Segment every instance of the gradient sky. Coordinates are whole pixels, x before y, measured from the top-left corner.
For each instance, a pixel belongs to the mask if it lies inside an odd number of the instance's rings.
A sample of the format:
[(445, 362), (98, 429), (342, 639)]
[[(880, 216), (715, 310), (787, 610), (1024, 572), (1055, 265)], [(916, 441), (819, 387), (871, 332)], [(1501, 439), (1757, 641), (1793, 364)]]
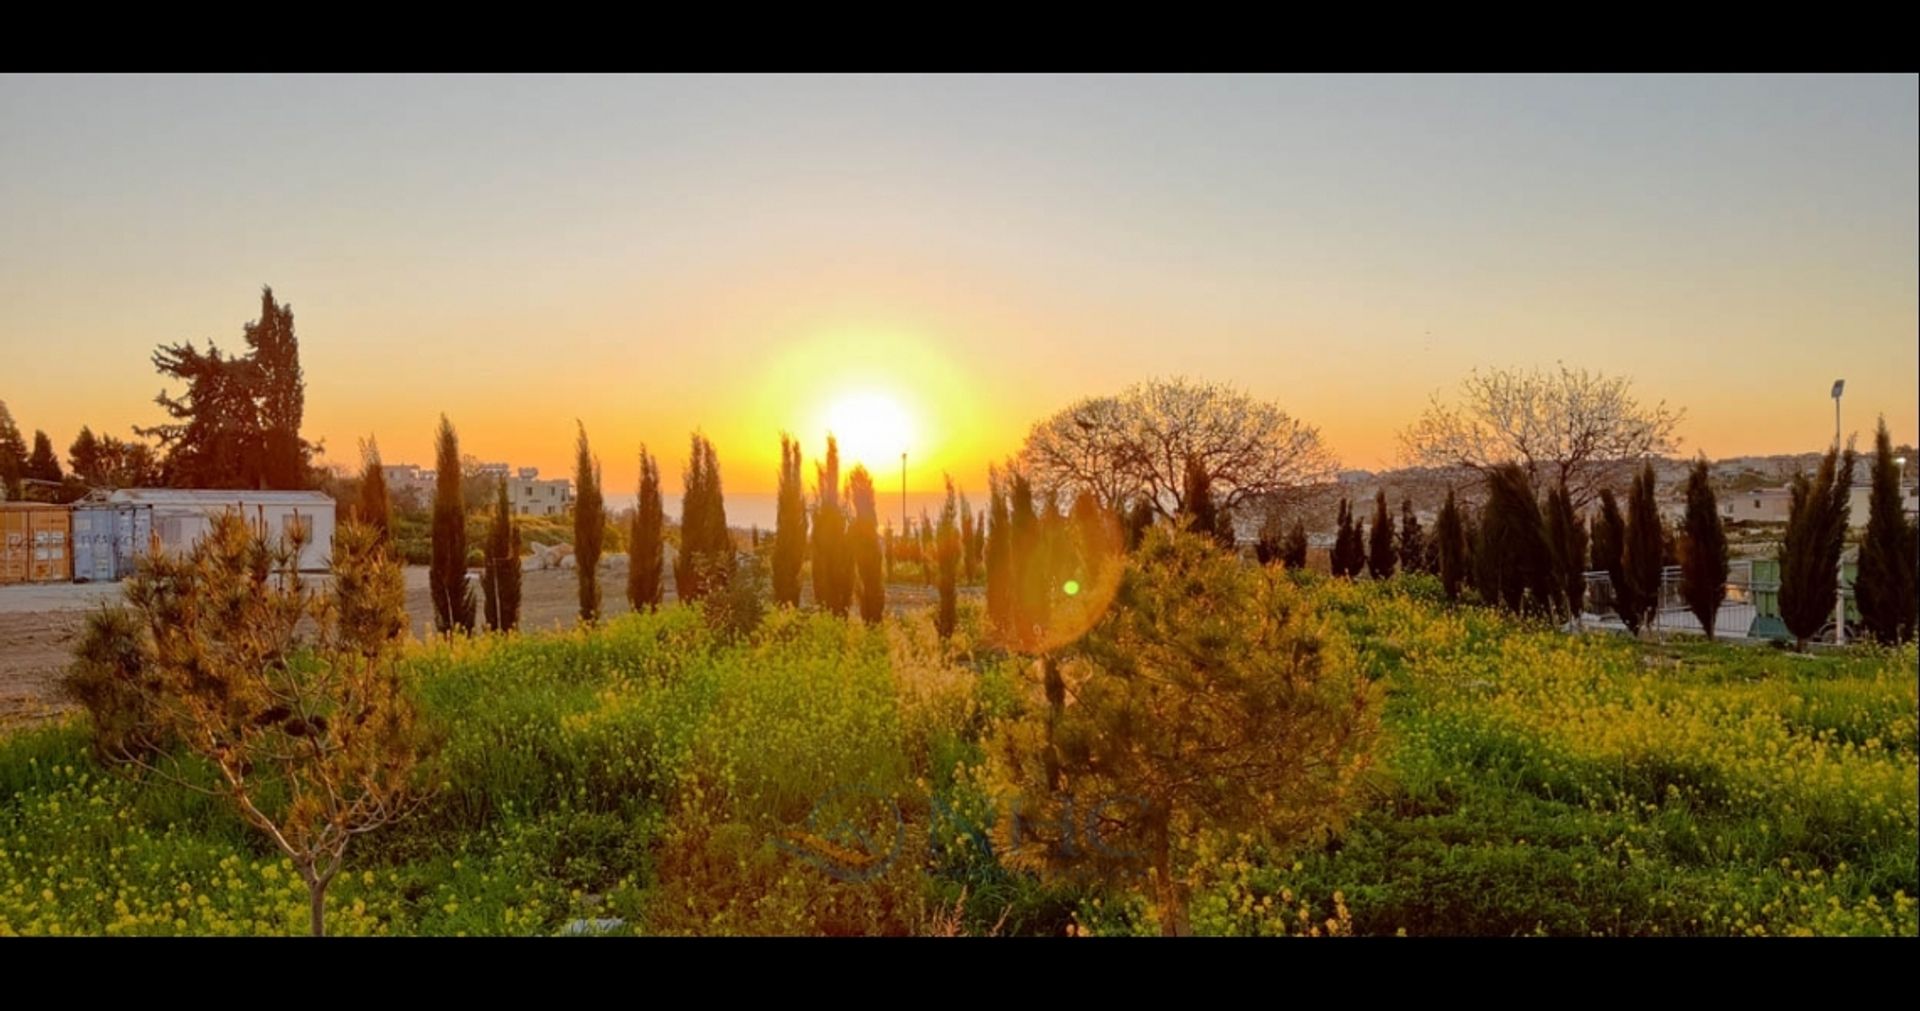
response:
[(695, 425), (715, 438), (730, 491), (771, 490), (781, 428), (804, 435), (811, 458), (832, 402), (865, 390), (898, 399), (911, 417), (914, 487), (933, 488), (943, 467), (974, 489), (1035, 419), (1071, 401), (1158, 374), (1229, 380), (1315, 424), (1347, 466), (1377, 469), (1396, 461), (1395, 433), (1473, 366), (1580, 365), (1632, 375), (1642, 396), (1685, 406), (1684, 449), (1719, 456), (1817, 449), (1831, 430), (1830, 380), (1846, 376), (1848, 426), (1869, 433), (1876, 412), (1907, 442), (1919, 424), (1917, 79), (1897, 77), (100, 78), (0, 77), (0, 394), (25, 429), (45, 428), (63, 451), (82, 423), (113, 433), (161, 420), (151, 348), (181, 338), (235, 346), (265, 283), (294, 307), (308, 381), (306, 432), (346, 460), (358, 435), (377, 433), (388, 462), (428, 462), (437, 413), (449, 412), (475, 456), (566, 472), (576, 417), (589, 427), (612, 490), (630, 492), (643, 439), (676, 475)]

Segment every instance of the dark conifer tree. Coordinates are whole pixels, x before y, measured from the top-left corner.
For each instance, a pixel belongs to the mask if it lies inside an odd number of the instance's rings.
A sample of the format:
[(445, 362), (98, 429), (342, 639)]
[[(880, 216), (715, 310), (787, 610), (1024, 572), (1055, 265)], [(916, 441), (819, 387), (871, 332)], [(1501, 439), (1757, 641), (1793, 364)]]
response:
[(630, 606), (636, 611), (657, 611), (664, 594), (664, 520), (663, 497), (658, 462), (642, 444), (639, 454), (640, 474), (635, 507), (629, 535), (629, 568), (627, 594)]
[(1283, 544), (1281, 555), (1281, 563), (1289, 569), (1299, 570), (1306, 568), (1309, 549), (1308, 537), (1303, 520), (1296, 519), (1289, 531)]
[(717, 455), (710, 441), (697, 431), (691, 438), (689, 463), (683, 474), (684, 491), (681, 524), (681, 548), (675, 562), (676, 595), (684, 602), (698, 601), (723, 588), (731, 580), (735, 553), (725, 514), (723, 493)]
[(1342, 578), (1350, 578), (1356, 571), (1350, 568), (1356, 537), (1351, 514), (1351, 506), (1349, 500), (1343, 497), (1339, 503), (1336, 525), (1335, 540), (1330, 552), (1330, 567), (1333, 575)]
[(1686, 508), (1680, 550), (1681, 596), (1709, 639), (1714, 639), (1717, 618), (1726, 594), (1726, 583), (1730, 567), (1728, 543), (1710, 480), (1708, 460), (1698, 457), (1689, 475), (1686, 491)]
[(1628, 536), (1628, 524), (1611, 489), (1603, 489), (1600, 494), (1601, 508), (1592, 530), (1592, 562), (1595, 568), (1608, 574), (1614, 609), (1630, 632), (1639, 633), (1648, 607), (1642, 587), (1636, 580), (1625, 559)]
[(878, 532), (878, 519), (873, 482), (865, 466), (855, 465), (848, 478), (848, 497), (853, 515), (847, 534), (847, 547), (853, 563), (857, 586), (857, 595), (861, 617), (868, 624), (878, 623), (884, 615), (885, 593), (882, 552)]
[(963, 494), (959, 498), (960, 514), (959, 537), (962, 548), (962, 574), (966, 582), (970, 583), (974, 581), (978, 572), (979, 556), (976, 550), (975, 534), (975, 517), (967, 497)]
[(917, 547), (923, 585), (930, 587), (934, 586), (936, 581), (936, 552), (933, 520), (923, 508), (917, 528), (918, 546)]
[(1437, 545), (1437, 566), (1445, 594), (1450, 601), (1458, 601), (1467, 566), (1467, 535), (1454, 491), (1449, 487), (1447, 497), (1436, 521), (1435, 538)]
[(825, 461), (816, 468), (816, 503), (813, 521), (812, 580), (815, 605), (844, 618), (851, 606), (851, 558), (845, 545), (847, 518), (839, 498), (840, 486), (839, 459), (836, 438), (829, 433)]
[(1423, 532), (1409, 499), (1403, 499), (1398, 548), (1400, 566), (1403, 571), (1413, 573), (1425, 571), (1426, 546)]
[(1384, 580), (1390, 578), (1394, 571), (1396, 559), (1394, 531), (1394, 525), (1388, 511), (1386, 495), (1384, 489), (1377, 491), (1371, 536), (1369, 544), (1368, 567), (1369, 575), (1376, 580)]
[(1582, 612), (1584, 603), (1587, 544), (1585, 525), (1574, 512), (1569, 491), (1563, 481), (1550, 491), (1544, 514), (1548, 544), (1552, 550), (1554, 569), (1560, 588), (1561, 599), (1567, 617), (1577, 619)]
[(392, 506), (377, 441), (370, 435), (361, 447), (362, 467), (355, 518), (372, 529), (380, 546), (391, 554), (393, 547)]
[(989, 468), (990, 492), (985, 553), (987, 614), (991, 625), (1003, 636), (1010, 634), (1013, 624), (1015, 574), (1012, 569), (1010, 515), (1003, 479), (999, 468)]
[(436, 630), (450, 636), (456, 631), (470, 635), (475, 625), (476, 600), (467, 576), (467, 543), (461, 467), (457, 433), (443, 413), (437, 435), (436, 488), (432, 518), (429, 588), (435, 611)]
[(72, 475), (81, 482), (90, 487), (97, 487), (104, 484), (100, 442), (88, 426), (83, 426), (79, 434), (70, 446), (68, 459)]
[(0, 401), (0, 499), (17, 499), (21, 497), (20, 481), (25, 475), (29, 450), (22, 434), (4, 401)]
[(1488, 500), (1481, 519), (1480, 532), (1483, 595), (1514, 613), (1551, 613), (1561, 600), (1561, 591), (1541, 512), (1525, 470), (1510, 464), (1495, 469), (1488, 477)]
[(1855, 451), (1850, 443), (1842, 454), (1838, 444), (1830, 448), (1811, 481), (1804, 473), (1796, 475), (1792, 487), (1789, 521), (1780, 554), (1780, 579), (1779, 604), (1782, 618), (1801, 650), (1830, 622), (1837, 603), (1839, 570), (1850, 513), (1850, 479), (1855, 463)]
[(1231, 521), (1216, 505), (1212, 492), (1212, 482), (1203, 462), (1196, 456), (1189, 456), (1186, 461), (1183, 478), (1183, 490), (1180, 516), (1193, 532), (1211, 537), (1223, 547), (1233, 547), (1234, 539)]
[(522, 568), (520, 534), (509, 503), (506, 479), (499, 480), (495, 506), (488, 533), (483, 573), (484, 611), (488, 627), (496, 631), (511, 631), (517, 627), (520, 607)]
[(1659, 607), (1663, 568), (1668, 555), (1668, 538), (1659, 511), (1655, 491), (1655, 475), (1650, 462), (1645, 464), (1636, 477), (1630, 492), (1627, 538), (1622, 560), (1635, 587), (1637, 601), (1641, 608), (1640, 626), (1651, 626)]
[(938, 573), (938, 605), (935, 617), (936, 630), (942, 640), (950, 639), (957, 623), (957, 580), (961, 551), (957, 518), (956, 493), (950, 476), (945, 478), (946, 498), (940, 516), (935, 550)]
[(261, 469), (264, 488), (295, 489), (307, 487), (311, 448), (300, 438), (304, 407), (304, 381), (291, 306), (276, 304), (270, 287), (263, 289), (260, 318), (245, 327), (244, 338), (250, 349), (250, 357), (259, 374), (258, 412), (262, 452)]
[(1881, 417), (1876, 432), (1874, 461), (1872, 465), (1868, 521), (1860, 547), (1855, 588), (1857, 606), (1866, 632), (1882, 643), (1898, 643), (1913, 638), (1916, 625), (1916, 580), (1920, 573), (1920, 541), (1915, 524), (1905, 518), (1899, 472), (1885, 421)]
[(63, 480), (63, 472), (50, 439), (44, 431), (35, 430), (32, 450), (28, 458), (25, 469), (25, 476), (30, 479), (57, 483)]
[(801, 449), (798, 441), (782, 432), (781, 441), (781, 464), (778, 483), (778, 510), (771, 573), (774, 600), (776, 604), (798, 607), (801, 597), (801, 577), (805, 561), (808, 526), (802, 471)]
[(1010, 559), (1014, 587), (1013, 630), (1018, 648), (1028, 648), (1037, 640), (1039, 631), (1045, 628), (1050, 618), (1049, 582), (1051, 561), (1048, 557), (1030, 479), (1019, 470), (1011, 470), (1009, 499)]
[(604, 503), (600, 485), (601, 464), (592, 454), (583, 423), (578, 423), (575, 469), (574, 531), (579, 597), (579, 615), (582, 622), (593, 623), (600, 618), (602, 598), (597, 578), (606, 525)]

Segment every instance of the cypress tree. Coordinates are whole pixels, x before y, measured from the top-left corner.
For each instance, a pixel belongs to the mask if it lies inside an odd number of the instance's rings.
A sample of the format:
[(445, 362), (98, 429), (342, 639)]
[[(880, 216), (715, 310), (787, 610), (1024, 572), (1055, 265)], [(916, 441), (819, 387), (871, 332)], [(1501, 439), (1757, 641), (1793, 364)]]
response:
[(836, 438), (829, 433), (825, 461), (816, 467), (816, 504), (813, 522), (812, 579), (815, 605), (844, 618), (851, 603), (850, 585), (851, 563), (845, 544), (846, 516), (839, 500), (839, 459)]
[(1638, 634), (1647, 610), (1640, 585), (1635, 579), (1625, 559), (1628, 536), (1627, 523), (1610, 488), (1600, 492), (1601, 511), (1592, 531), (1592, 561), (1595, 568), (1608, 574), (1615, 610), (1630, 632)]
[(1013, 586), (1014, 576), (1011, 563), (1011, 545), (1010, 514), (1000, 469), (989, 467), (990, 491), (985, 552), (986, 590), (987, 611), (990, 624), (1003, 635), (1011, 633), (1014, 595)]
[(1680, 593), (1689, 610), (1700, 623), (1709, 640), (1714, 639), (1717, 617), (1724, 599), (1729, 568), (1729, 549), (1710, 479), (1709, 464), (1703, 456), (1697, 458), (1689, 476), (1686, 491), (1686, 508), (1680, 552), (1681, 580)]
[(936, 553), (933, 521), (923, 508), (918, 527), (918, 555), (920, 562), (923, 586), (934, 587), (936, 580)]
[(1438, 550), (1437, 565), (1445, 594), (1449, 601), (1458, 601), (1466, 566), (1466, 534), (1453, 489), (1449, 488), (1445, 502), (1436, 521), (1435, 537)]
[(1229, 517), (1217, 507), (1212, 494), (1211, 479), (1202, 462), (1197, 456), (1189, 456), (1186, 461), (1183, 477), (1183, 488), (1181, 516), (1193, 532), (1211, 537), (1221, 546), (1231, 548), (1235, 539)]
[(681, 524), (681, 550), (676, 558), (675, 575), (677, 594), (683, 602), (697, 601), (724, 587), (731, 577), (734, 551), (726, 521), (717, 454), (708, 438), (697, 432), (691, 436), (689, 464), (683, 474), (684, 491)]
[(102, 479), (101, 454), (100, 442), (88, 426), (84, 426), (69, 448), (69, 464), (73, 476), (89, 486), (98, 486), (105, 483)]
[(1013, 587), (1012, 630), (1021, 649), (1033, 643), (1050, 618), (1050, 602), (1048, 594), (1049, 564), (1029, 478), (1018, 470), (1010, 472), (1009, 517), (1010, 538), (1009, 555)]
[(1480, 524), (1480, 557), (1476, 564), (1481, 570), (1483, 595), (1514, 613), (1551, 611), (1559, 599), (1559, 586), (1542, 516), (1525, 470), (1511, 464), (1498, 467), (1488, 477), (1488, 499)]
[(1667, 538), (1655, 495), (1655, 475), (1650, 462), (1645, 464), (1635, 479), (1630, 492), (1627, 538), (1623, 555), (1623, 563), (1636, 589), (1636, 599), (1641, 609), (1641, 627), (1651, 625), (1659, 607), (1663, 568), (1667, 555)]
[(1303, 520), (1296, 519), (1283, 542), (1280, 558), (1283, 565), (1289, 569), (1304, 569), (1307, 564), (1309, 548), (1308, 539)]
[(978, 569), (979, 556), (976, 549), (975, 534), (975, 519), (968, 500), (963, 492), (959, 499), (960, 513), (959, 538), (962, 549), (962, 573), (966, 581), (970, 583), (975, 580)]
[(1398, 550), (1400, 567), (1404, 572), (1415, 573), (1425, 571), (1426, 548), (1424, 535), (1409, 499), (1403, 498)]
[(955, 492), (951, 477), (945, 477), (946, 499), (940, 515), (936, 546), (938, 577), (938, 606), (935, 617), (936, 631), (943, 640), (950, 639), (957, 623), (957, 593), (956, 584), (961, 552), (956, 516), (957, 512)]
[(1850, 443), (1842, 454), (1838, 445), (1830, 447), (1812, 481), (1803, 473), (1796, 475), (1792, 487), (1788, 525), (1779, 556), (1781, 584), (1779, 594), (1780, 615), (1802, 651), (1830, 620), (1835, 610), (1839, 573), (1850, 509), (1850, 479), (1855, 463), (1855, 451)]
[(1377, 490), (1371, 537), (1369, 544), (1368, 571), (1374, 580), (1384, 580), (1391, 577), (1396, 566), (1394, 526), (1387, 508), (1385, 491)]
[(1349, 501), (1343, 497), (1340, 501), (1338, 508), (1335, 539), (1330, 554), (1330, 566), (1333, 576), (1347, 578), (1353, 574), (1349, 567), (1355, 537)]
[(1127, 551), (1132, 552), (1138, 548), (1147, 531), (1152, 527), (1155, 521), (1155, 513), (1151, 500), (1144, 495), (1135, 499), (1125, 516), (1125, 536)]
[(1587, 538), (1584, 524), (1573, 510), (1570, 492), (1562, 481), (1550, 492), (1544, 514), (1548, 544), (1552, 551), (1553, 565), (1559, 584), (1561, 596), (1568, 617), (1577, 620), (1583, 611), (1584, 602)]
[(578, 423), (575, 469), (576, 498), (574, 505), (574, 528), (579, 597), (579, 612), (582, 622), (593, 623), (599, 619), (602, 599), (597, 579), (598, 563), (603, 545), (606, 521), (600, 483), (600, 463), (592, 454), (583, 423)]
[(857, 579), (857, 594), (861, 618), (868, 624), (878, 623), (884, 615), (885, 590), (874, 487), (869, 473), (864, 466), (856, 465), (850, 473), (848, 481), (848, 497), (853, 513), (853, 519), (848, 531), (848, 547)]
[(663, 599), (664, 588), (663, 567), (664, 518), (662, 489), (657, 461), (642, 444), (639, 455), (640, 474), (635, 507), (629, 535), (629, 568), (627, 590), (628, 599), (633, 611), (656, 611)]
[(381, 548), (391, 553), (393, 543), (391, 501), (376, 440), (370, 435), (362, 445), (362, 470), (357, 504), (355, 508), (355, 518), (372, 529)]
[(476, 603), (472, 587), (467, 579), (467, 547), (461, 464), (456, 431), (443, 413), (437, 435), (436, 488), (431, 528), (432, 564), (429, 572), (430, 594), (434, 603), (436, 630), (450, 636), (455, 631), (470, 634), (475, 624)]
[(1899, 471), (1892, 450), (1888, 429), (1882, 416), (1877, 427), (1867, 527), (1860, 548), (1855, 587), (1856, 601), (1866, 632), (1882, 643), (1898, 643), (1914, 637), (1916, 623), (1916, 584), (1920, 535), (1916, 535), (1916, 524), (1905, 519)]
[(487, 539), (483, 585), (485, 593), (485, 615), (488, 626), (495, 631), (511, 631), (517, 627), (520, 607), (522, 569), (521, 564), (521, 538), (509, 504), (506, 479), (499, 480), (494, 512)]
[(778, 512), (772, 563), (772, 585), (774, 602), (780, 605), (799, 606), (801, 594), (801, 575), (805, 561), (808, 523), (803, 485), (801, 453), (799, 442), (783, 432), (781, 438), (781, 464), (778, 483)]

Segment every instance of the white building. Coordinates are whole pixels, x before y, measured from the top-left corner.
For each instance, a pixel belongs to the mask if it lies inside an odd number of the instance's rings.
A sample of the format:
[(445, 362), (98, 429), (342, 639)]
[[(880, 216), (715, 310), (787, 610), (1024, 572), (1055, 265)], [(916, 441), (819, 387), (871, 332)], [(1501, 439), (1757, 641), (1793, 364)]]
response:
[(539, 479), (537, 467), (522, 467), (512, 478), (506, 479), (510, 509), (518, 515), (553, 516), (565, 515), (569, 512), (573, 499), (572, 485), (569, 479)]
[[(1717, 497), (1722, 517), (1727, 522), (1787, 523), (1791, 513), (1791, 487), (1778, 487), (1735, 493), (1724, 493)], [(1854, 484), (1850, 490), (1849, 526), (1856, 529), (1864, 528), (1870, 519), (1871, 484)], [(1910, 517), (1920, 510), (1920, 492), (1913, 485), (1902, 488), (1902, 502), (1905, 513)]]
[(187, 553), (210, 529), (219, 515), (236, 510), (268, 538), (288, 536), (300, 529), (305, 539), (298, 563), (301, 571), (328, 572), (336, 519), (335, 501), (323, 492), (310, 491), (205, 490), (160, 488), (156, 489), (125, 489), (112, 492), (105, 501), (150, 509), (152, 535), (162, 550), (175, 556)]

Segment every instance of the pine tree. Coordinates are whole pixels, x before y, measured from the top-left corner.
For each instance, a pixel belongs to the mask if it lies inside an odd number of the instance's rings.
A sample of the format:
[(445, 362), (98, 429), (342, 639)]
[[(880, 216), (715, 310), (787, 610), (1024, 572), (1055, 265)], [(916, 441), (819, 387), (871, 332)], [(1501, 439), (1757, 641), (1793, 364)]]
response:
[(1641, 609), (1640, 627), (1651, 625), (1658, 610), (1663, 567), (1668, 556), (1667, 543), (1668, 539), (1655, 496), (1655, 475), (1650, 461), (1637, 474), (1630, 491), (1627, 538), (1623, 555), (1623, 563), (1636, 589), (1636, 599)]
[(63, 473), (51, 441), (44, 431), (36, 430), (34, 434), (33, 447), (25, 468), (25, 477), (35, 480), (58, 483), (63, 480)]
[(839, 500), (840, 482), (837, 440), (829, 433), (824, 463), (817, 465), (812, 553), (812, 580), (815, 605), (844, 618), (851, 604), (850, 582), (851, 560), (846, 548), (846, 514)]
[(380, 454), (375, 438), (370, 436), (361, 444), (362, 467), (355, 518), (372, 529), (381, 547), (391, 553), (394, 541), (392, 530), (392, 507)]
[(506, 479), (502, 478), (499, 482), (493, 514), (488, 532), (483, 583), (485, 616), (488, 627), (495, 631), (513, 631), (518, 625), (521, 594), (522, 568), (521, 556), (522, 546), (518, 527), (509, 502)]
[(29, 450), (20, 430), (4, 401), (0, 401), (0, 499), (19, 499), (21, 495), (20, 479), (24, 477)]
[(956, 516), (957, 512), (955, 491), (950, 475), (945, 478), (946, 498), (940, 515), (936, 549), (938, 573), (938, 605), (935, 617), (936, 631), (942, 640), (950, 639), (957, 624), (957, 597), (956, 580), (961, 551)]
[(1904, 513), (1900, 480), (1885, 420), (1880, 418), (1876, 433), (1868, 522), (1860, 548), (1855, 587), (1856, 601), (1866, 632), (1882, 643), (1900, 643), (1914, 636), (1916, 624), (1916, 584), (1920, 562), (1920, 535)]
[(582, 621), (591, 624), (600, 618), (602, 598), (598, 582), (598, 564), (604, 540), (606, 520), (600, 482), (601, 466), (592, 454), (583, 423), (577, 421), (578, 429), (575, 466), (574, 543), (579, 595), (579, 614)]
[(432, 565), (429, 572), (430, 594), (434, 603), (436, 630), (449, 636), (456, 631), (470, 635), (475, 625), (476, 603), (472, 587), (467, 578), (467, 544), (461, 469), (457, 433), (443, 413), (437, 437), (436, 490), (432, 519)]
[(1014, 578), (1011, 562), (1011, 548), (1010, 513), (1002, 477), (998, 468), (989, 467), (990, 490), (985, 555), (986, 583), (986, 608), (990, 624), (1004, 637), (1010, 634), (1013, 626)]
[(1842, 454), (1838, 444), (1830, 448), (1811, 481), (1804, 473), (1796, 475), (1792, 487), (1789, 521), (1779, 556), (1781, 585), (1779, 595), (1780, 615), (1802, 651), (1832, 617), (1836, 603), (1840, 565), (1850, 513), (1850, 479), (1855, 463), (1855, 453), (1850, 443)]
[(1714, 638), (1717, 618), (1726, 594), (1726, 582), (1730, 566), (1728, 544), (1710, 479), (1709, 464), (1703, 456), (1697, 458), (1689, 476), (1686, 491), (1686, 507), (1680, 551), (1681, 579), (1680, 593), (1690, 612), (1696, 617), (1709, 640)]
[(1377, 490), (1368, 561), (1369, 575), (1376, 580), (1384, 580), (1390, 578), (1394, 571), (1396, 558), (1395, 547), (1394, 526), (1388, 510), (1385, 491)]
[(262, 455), (260, 466), (264, 488), (297, 489), (307, 487), (311, 448), (299, 437), (304, 408), (304, 383), (291, 305), (276, 304), (270, 287), (263, 288), (261, 318), (245, 326), (244, 337), (260, 379), (258, 410)]
[(801, 575), (805, 562), (808, 531), (808, 524), (803, 483), (801, 450), (798, 442), (783, 432), (781, 438), (781, 463), (778, 481), (778, 510), (771, 573), (774, 600), (777, 605), (798, 606), (801, 598)]
[(1349, 500), (1344, 497), (1340, 501), (1337, 514), (1335, 538), (1329, 557), (1331, 572), (1335, 577), (1348, 578), (1353, 574), (1349, 567), (1355, 538)]
[(873, 482), (865, 466), (855, 465), (848, 478), (848, 497), (853, 513), (847, 536), (848, 553), (851, 557), (858, 587), (857, 594), (861, 618), (868, 624), (878, 623), (884, 616), (885, 592), (882, 553), (878, 535), (878, 519)]
[(101, 450), (99, 441), (89, 427), (83, 426), (70, 447), (68, 460), (73, 476), (90, 487), (97, 487), (103, 484)]
[(684, 490), (681, 523), (681, 548), (674, 564), (677, 596), (684, 602), (697, 601), (722, 588), (731, 579), (734, 551), (730, 533), (727, 528), (717, 455), (710, 441), (696, 431), (691, 438), (690, 461), (683, 475)]
[(1561, 483), (1551, 490), (1544, 512), (1547, 539), (1553, 554), (1553, 563), (1567, 617), (1577, 620), (1582, 613), (1584, 604), (1587, 538), (1584, 524), (1573, 510), (1571, 496), (1566, 485)]
[(1458, 601), (1467, 563), (1466, 552), (1466, 533), (1453, 488), (1449, 488), (1445, 502), (1436, 520), (1435, 538), (1438, 548), (1437, 566), (1445, 595), (1449, 601)]
[(1424, 535), (1409, 499), (1403, 498), (1398, 546), (1400, 567), (1404, 572), (1415, 573), (1425, 571), (1426, 548)]
[(664, 598), (663, 557), (664, 519), (661, 483), (657, 461), (642, 444), (639, 453), (640, 474), (635, 507), (629, 533), (629, 569), (627, 591), (630, 606), (636, 611), (656, 611)]

